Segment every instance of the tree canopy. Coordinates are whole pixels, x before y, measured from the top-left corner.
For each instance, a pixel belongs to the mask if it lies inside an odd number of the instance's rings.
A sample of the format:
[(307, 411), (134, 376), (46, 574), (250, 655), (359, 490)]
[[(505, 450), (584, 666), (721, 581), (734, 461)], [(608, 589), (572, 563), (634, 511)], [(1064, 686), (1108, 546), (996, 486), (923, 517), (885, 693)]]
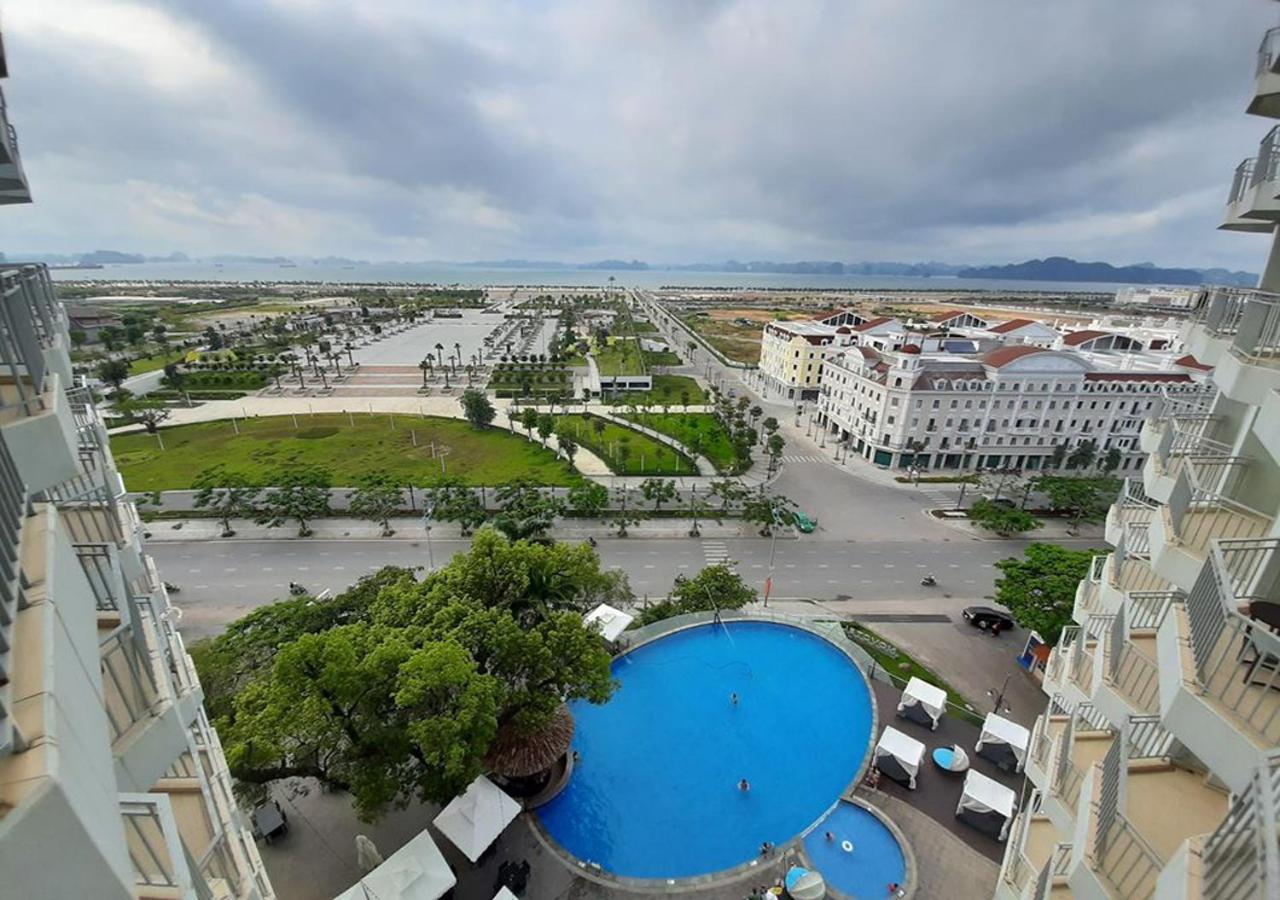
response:
[(996, 579), (994, 599), (1009, 610), (1019, 625), (1037, 631), (1049, 644), (1056, 644), (1063, 627), (1070, 622), (1078, 583), (1087, 574), (1096, 551), (1069, 549), (1056, 544), (1032, 543), (1026, 548), (1022, 557), (1008, 558), (995, 563), (1003, 575)]
[(1001, 536), (1009, 536), (1037, 528), (1042, 524), (1033, 515), (1019, 508), (1012, 508), (980, 498), (971, 505), (967, 512), (969, 518), (981, 526)]
[(650, 605), (637, 616), (635, 625), (644, 625), (674, 616), (697, 612), (731, 609), (738, 609), (758, 599), (754, 588), (749, 587), (730, 562), (705, 566), (698, 574), (692, 577), (677, 576), (670, 594), (667, 598)]
[(532, 735), (548, 725), (566, 700), (606, 701), (614, 690), (609, 653), (596, 631), (583, 623), (582, 613), (600, 602), (626, 603), (633, 596), (623, 574), (602, 569), (593, 550), (581, 544), (512, 543), (492, 529), (482, 529), (469, 550), (418, 583), (408, 570), (387, 568), (330, 600), (289, 599), (251, 613), (217, 638), (192, 648), (234, 777), (252, 792), (282, 778), (306, 776), (351, 793), (358, 813), (368, 821), (414, 800), (446, 802), (484, 771), (484, 757), (498, 734)]

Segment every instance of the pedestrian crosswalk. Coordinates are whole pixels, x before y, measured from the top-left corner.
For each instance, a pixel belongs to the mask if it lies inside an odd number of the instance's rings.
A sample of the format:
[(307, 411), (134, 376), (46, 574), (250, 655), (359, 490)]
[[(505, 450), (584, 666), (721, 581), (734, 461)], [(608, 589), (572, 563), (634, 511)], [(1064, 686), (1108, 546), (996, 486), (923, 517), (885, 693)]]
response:
[(809, 454), (783, 454), (781, 458), (784, 462), (803, 463), (820, 463), (827, 462), (827, 459), (821, 456)]
[(714, 565), (726, 563), (730, 561), (730, 559), (725, 542), (721, 540), (703, 540), (702, 545), (705, 561), (707, 565)]

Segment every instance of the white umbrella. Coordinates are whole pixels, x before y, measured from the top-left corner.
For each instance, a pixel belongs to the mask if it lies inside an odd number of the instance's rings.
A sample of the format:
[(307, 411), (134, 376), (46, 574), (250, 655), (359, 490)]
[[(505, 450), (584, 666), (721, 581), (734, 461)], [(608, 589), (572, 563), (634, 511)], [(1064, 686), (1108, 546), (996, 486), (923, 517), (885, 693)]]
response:
[(368, 900), (373, 897), (379, 900), (437, 900), (456, 884), (456, 878), (428, 832), (425, 829), (349, 889), (337, 896), (334, 900)]
[(795, 900), (822, 900), (825, 896), (825, 882), (819, 873), (799, 867), (793, 867), (786, 874), (784, 881), (788, 895)]
[(367, 874), (383, 864), (384, 860), (372, 840), (365, 835), (361, 834), (356, 836), (355, 841), (357, 853), (357, 863), (362, 872)]
[(606, 641), (614, 641), (624, 632), (634, 619), (634, 617), (607, 604), (601, 604), (584, 616), (584, 624), (599, 623), (602, 635)]
[(520, 804), (483, 776), (479, 776), (460, 796), (454, 798), (432, 823), (474, 863), (521, 811)]

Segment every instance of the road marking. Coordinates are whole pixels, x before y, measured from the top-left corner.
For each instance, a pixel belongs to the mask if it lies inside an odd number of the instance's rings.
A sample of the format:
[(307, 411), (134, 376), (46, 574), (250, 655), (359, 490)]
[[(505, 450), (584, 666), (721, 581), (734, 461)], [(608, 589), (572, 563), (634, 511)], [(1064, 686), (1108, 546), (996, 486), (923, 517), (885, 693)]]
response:
[(822, 569), (830, 568), (829, 567), (829, 565), (825, 563), (820, 563), (822, 564), (818, 564), (817, 568)]
[(959, 568), (959, 564), (949, 564), (948, 567), (951, 568), (956, 569), (954, 568)]
[(646, 569), (652, 569), (656, 568), (655, 564), (645, 564), (643, 567)]
[(262, 566), (261, 571), (267, 572), (274, 571), (274, 567), (263, 567)]
[(344, 571), (346, 567), (344, 566), (333, 566), (332, 568), (336, 571)]
[(190, 569), (188, 570), (189, 574), (198, 574), (202, 571), (199, 569)]
[(883, 568), (890, 569), (895, 568), (894, 564), (885, 564), (884, 563)]

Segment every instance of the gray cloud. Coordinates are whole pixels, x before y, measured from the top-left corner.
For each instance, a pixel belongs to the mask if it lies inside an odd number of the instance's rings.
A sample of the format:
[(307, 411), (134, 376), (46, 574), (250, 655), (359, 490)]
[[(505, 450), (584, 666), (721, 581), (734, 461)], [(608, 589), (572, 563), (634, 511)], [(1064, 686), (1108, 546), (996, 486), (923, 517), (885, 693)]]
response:
[(104, 3), (100, 0), (19, 0), (5, 10), (11, 76), (5, 88), (38, 203), (0, 216), (0, 248), (311, 252), (402, 258), (635, 255), (659, 261), (729, 257), (1002, 260), (1057, 253), (1112, 260), (1258, 268), (1265, 241), (1216, 231), (1233, 165), (1254, 150), (1270, 123), (1244, 116), (1256, 44), (1275, 15), (1268, 3), (1140, 0), (1031, 4), (1017, 0), (796, 2), (590, 2), (423, 4), (402, 1), (354, 6), (326, 0)]

